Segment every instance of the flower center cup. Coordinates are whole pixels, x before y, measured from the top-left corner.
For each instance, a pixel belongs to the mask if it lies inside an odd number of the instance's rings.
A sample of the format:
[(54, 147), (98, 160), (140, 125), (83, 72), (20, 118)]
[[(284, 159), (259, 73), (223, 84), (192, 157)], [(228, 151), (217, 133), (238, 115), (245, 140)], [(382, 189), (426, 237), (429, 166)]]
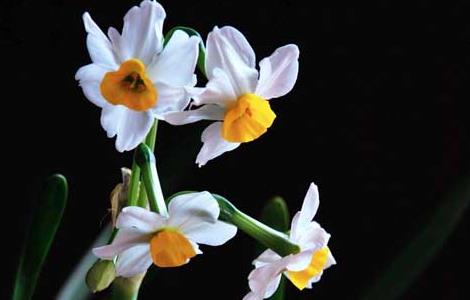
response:
[(224, 139), (230, 142), (235, 142), (240, 143), (252, 141), (264, 134), (273, 123), (276, 117), (275, 113), (271, 110), (270, 105), (268, 101), (254, 94), (245, 94), (239, 97), (232, 107), (229, 108), (225, 114), (222, 129), (222, 135)]
[(309, 281), (314, 277), (318, 275), (322, 272), (326, 265), (328, 260), (329, 250), (327, 246), (313, 253), (310, 265), (304, 270), (295, 272), (291, 271), (287, 272), (289, 280), (300, 290), (303, 290), (307, 286)]
[(120, 65), (119, 70), (106, 73), (101, 83), (100, 88), (103, 97), (110, 103), (114, 105), (123, 105), (135, 111), (145, 111), (155, 106), (157, 102), (158, 94), (156, 89), (151, 81), (147, 76), (145, 70), (145, 66), (140, 60), (134, 59), (126, 61)]
[(193, 247), (187, 238), (179, 232), (175, 230), (164, 229), (164, 230), (158, 232), (151, 238), (150, 247), (151, 256), (154, 264), (160, 267), (177, 267), (186, 264), (190, 258), (194, 257), (196, 253)]

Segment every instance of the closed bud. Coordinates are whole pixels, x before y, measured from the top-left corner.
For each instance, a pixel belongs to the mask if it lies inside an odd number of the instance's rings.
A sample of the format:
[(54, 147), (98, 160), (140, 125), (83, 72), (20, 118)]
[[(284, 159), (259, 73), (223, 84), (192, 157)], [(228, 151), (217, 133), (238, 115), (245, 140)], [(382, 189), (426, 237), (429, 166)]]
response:
[(111, 260), (99, 260), (91, 267), (86, 276), (86, 283), (89, 289), (94, 293), (101, 291), (105, 289), (110, 286), (110, 285), (114, 280), (116, 276), (116, 272), (114, 262)]

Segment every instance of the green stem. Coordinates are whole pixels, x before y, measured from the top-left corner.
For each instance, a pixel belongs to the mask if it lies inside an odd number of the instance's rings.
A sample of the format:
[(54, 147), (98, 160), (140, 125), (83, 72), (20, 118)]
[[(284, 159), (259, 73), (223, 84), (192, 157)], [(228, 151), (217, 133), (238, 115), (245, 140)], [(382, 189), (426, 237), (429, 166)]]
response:
[[(131, 179), (130, 181), (128, 195), (128, 206), (137, 206), (144, 207), (146, 206), (147, 198), (143, 189), (140, 189), (141, 170), (135, 161), (135, 157), (134, 156), (132, 167)], [(158, 125), (158, 120), (155, 121), (150, 130), (144, 142), (150, 147), (151, 151), (154, 151), (156, 140), (157, 131)]]
[(142, 144), (136, 149), (135, 156), (135, 160), (141, 169), (142, 171), (143, 182), (146, 190), (147, 195), (149, 199), (149, 203), (151, 210), (164, 216), (168, 216), (167, 208), (165, 202), (162, 191), (155, 163), (155, 157), (150, 148), (146, 144)]
[(127, 205), (130, 206), (136, 206), (138, 198), (140, 181), (140, 169), (136, 162), (135, 163), (135, 158), (134, 158), (132, 166), (132, 170), (128, 193), (128, 201)]
[(237, 209), (233, 204), (223, 197), (219, 195), (213, 194), (213, 195), (218, 202), (221, 210), (219, 218), (224, 221), (231, 223), (255, 239), (266, 247), (271, 249), (282, 256), (286, 256), (290, 254), (294, 254), (300, 252), (300, 249), (298, 245), (294, 244), (288, 239), (287, 235), (272, 228), (251, 217)]
[(119, 277), (115, 279), (113, 283), (113, 287), (111, 295), (111, 300), (137, 300), (140, 286), (145, 275), (145, 273), (129, 278)]
[[(151, 150), (153, 152), (155, 148), (157, 134), (158, 124), (158, 119), (156, 119), (152, 127), (145, 140), (145, 143)], [(147, 194), (145, 188), (141, 188), (143, 189), (139, 189), (139, 194), (137, 202), (137, 206), (143, 207), (147, 207), (148, 199)]]
[[(235, 225), (237, 227), (266, 247), (271, 249), (283, 257), (292, 254), (300, 253), (300, 247), (289, 240), (287, 235), (274, 229), (251, 217), (237, 209), (232, 203), (222, 196), (216, 194), (212, 194), (218, 203), (220, 209), (219, 220)], [(180, 195), (191, 193), (195, 191), (183, 191), (173, 195), (168, 198), (168, 202)]]
[(151, 150), (153, 152), (155, 148), (157, 134), (158, 124), (158, 119), (156, 119), (149, 132), (145, 140), (145, 143)]

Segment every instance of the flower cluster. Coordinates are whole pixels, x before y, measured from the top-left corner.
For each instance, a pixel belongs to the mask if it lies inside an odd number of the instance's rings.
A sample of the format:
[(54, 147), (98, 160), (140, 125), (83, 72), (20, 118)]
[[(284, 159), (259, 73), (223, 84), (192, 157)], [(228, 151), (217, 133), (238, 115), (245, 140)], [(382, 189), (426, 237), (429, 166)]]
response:
[[(144, 0), (141, 4), (130, 9), (125, 16), (122, 32), (110, 27), (106, 36), (86, 12), (83, 17), (87, 38), (87, 46), (92, 63), (81, 67), (75, 75), (84, 93), (92, 103), (101, 108), (101, 125), (109, 138), (115, 138), (116, 149), (120, 152), (136, 150), (136, 160), (128, 183), (117, 192), (123, 202), (118, 208), (114, 235), (109, 244), (94, 249), (94, 254), (101, 259), (115, 262), (116, 276), (131, 277), (144, 274), (152, 264), (164, 268), (184, 265), (201, 252), (199, 245), (221, 246), (237, 234), (237, 227), (269, 248), (253, 261), (255, 268), (248, 276), (250, 291), (243, 299), (261, 299), (269, 297), (275, 292), (283, 274), (300, 290), (312, 287), (312, 283), (318, 281), (324, 270), (336, 262), (327, 246), (330, 235), (317, 223), (312, 221), (319, 204), (317, 188), (312, 182), (300, 211), (294, 216), (289, 233), (276, 231), (241, 212), (225, 198), (206, 192), (182, 193), (164, 200), (152, 156), (152, 149), (155, 137), (155, 125), (158, 119), (177, 126), (204, 120), (214, 121), (202, 132), (201, 139), (203, 144), (195, 162), (201, 167), (211, 160), (265, 134), (277, 117), (268, 100), (284, 96), (292, 90), (297, 79), (299, 50), (295, 44), (286, 45), (275, 50), (272, 55), (261, 60), (257, 70), (255, 53), (244, 35), (232, 26), (214, 27), (204, 42), (195, 30), (184, 27), (177, 27), (163, 35), (163, 25), (166, 15), (164, 8), (155, 1)], [(208, 81), (205, 87), (197, 87), (196, 66)]]

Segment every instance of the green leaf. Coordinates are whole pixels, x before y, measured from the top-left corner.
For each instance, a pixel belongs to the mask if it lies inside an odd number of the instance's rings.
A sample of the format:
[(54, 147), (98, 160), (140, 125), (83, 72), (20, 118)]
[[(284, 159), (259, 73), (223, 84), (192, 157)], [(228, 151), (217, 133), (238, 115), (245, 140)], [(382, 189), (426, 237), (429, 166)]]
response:
[(48, 253), (62, 218), (63, 212), (66, 205), (68, 189), (66, 179), (61, 175), (54, 175), (47, 179), (44, 190), (41, 195), (39, 204), (35, 212), (23, 250), (16, 276), (12, 299), (15, 300), (27, 300), (32, 298), (41, 269)]
[(268, 201), (264, 207), (262, 211), (261, 217), (261, 221), (267, 225), (275, 229), (284, 232), (288, 232), (290, 224), (290, 219), (288, 207), (286, 203), (282, 197), (276, 196)]
[[(261, 221), (267, 225), (279, 231), (283, 232), (287, 232), (290, 227), (290, 217), (288, 207), (286, 203), (282, 197), (276, 196), (268, 201), (265, 205), (262, 211), (261, 216)], [(285, 290), (286, 278), (282, 275), (280, 283), (276, 292), (268, 300), (285, 300)], [(267, 248), (260, 244), (260, 243), (256, 243), (256, 250), (257, 256)]]
[(424, 223), (413, 239), (408, 243), (402, 251), (392, 262), (385, 271), (383, 276), (379, 277), (371, 287), (363, 293), (361, 299), (365, 300), (370, 299), (377, 299), (386, 300), (399, 298), (414, 281), (438, 253), (446, 240), (453, 231), (464, 214), (470, 202), (470, 178), (466, 178), (455, 187), (452, 191), (435, 209), (432, 213), (427, 223)]
[(109, 239), (113, 232), (111, 223), (103, 228), (103, 229), (78, 263), (74, 269), (70, 274), (57, 295), (56, 300), (83, 300), (88, 298), (91, 294), (85, 282), (86, 275), (90, 268), (97, 260), (96, 256), (92, 253), (92, 249), (96, 247), (101, 246), (107, 243)]
[(195, 36), (199, 37), (200, 41), (199, 46), (199, 54), (198, 58), (197, 63), (198, 68), (203, 75), (207, 78), (206, 74), (205, 65), (205, 48), (204, 43), (200, 34), (194, 29), (189, 27), (181, 26), (176, 26), (166, 33), (164, 40), (164, 46), (167, 46), (166, 45), (175, 31), (180, 30), (185, 32), (190, 36)]

